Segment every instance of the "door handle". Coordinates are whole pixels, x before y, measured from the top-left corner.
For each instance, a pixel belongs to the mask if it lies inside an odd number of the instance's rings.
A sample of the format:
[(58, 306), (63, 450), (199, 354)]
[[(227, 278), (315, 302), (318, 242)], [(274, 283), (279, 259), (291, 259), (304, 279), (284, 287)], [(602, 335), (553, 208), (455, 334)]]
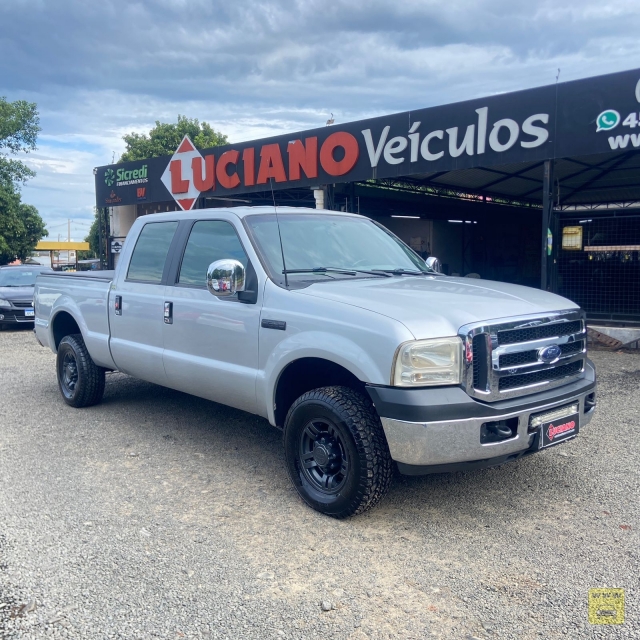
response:
[(173, 324), (173, 302), (164, 301), (164, 324)]
[(115, 315), (122, 315), (122, 296), (116, 295), (115, 298), (114, 307), (115, 311)]

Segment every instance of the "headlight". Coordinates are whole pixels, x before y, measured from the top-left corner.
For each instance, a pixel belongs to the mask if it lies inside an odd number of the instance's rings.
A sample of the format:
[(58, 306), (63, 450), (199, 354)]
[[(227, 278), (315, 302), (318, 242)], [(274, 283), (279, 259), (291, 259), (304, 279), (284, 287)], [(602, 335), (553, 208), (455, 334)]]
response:
[(11, 305), (8, 300), (0, 299), (0, 308), (10, 308), (11, 306)]
[(421, 386), (450, 385), (460, 384), (462, 363), (462, 340), (457, 337), (450, 337), (426, 340), (419, 340), (406, 343), (399, 347), (395, 356), (392, 380), (394, 386), (416, 387)]

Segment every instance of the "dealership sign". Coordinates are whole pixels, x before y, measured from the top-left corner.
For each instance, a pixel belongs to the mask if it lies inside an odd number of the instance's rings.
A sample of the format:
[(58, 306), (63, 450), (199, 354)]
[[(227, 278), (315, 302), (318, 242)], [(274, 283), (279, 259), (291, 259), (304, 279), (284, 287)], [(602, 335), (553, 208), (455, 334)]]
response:
[(112, 205), (114, 188), (123, 205), (140, 201), (140, 184), (145, 182), (144, 200), (165, 201), (173, 198), (183, 210), (190, 210), (202, 195), (226, 195), (381, 178), (430, 174), (455, 170), (607, 152), (640, 147), (640, 130), (608, 136), (612, 129), (637, 126), (640, 107), (637, 97), (640, 71), (632, 71), (443, 106), (419, 110), (235, 145), (199, 150), (186, 135), (172, 156), (145, 160), (142, 167), (139, 162), (99, 168), (96, 177), (97, 206)]

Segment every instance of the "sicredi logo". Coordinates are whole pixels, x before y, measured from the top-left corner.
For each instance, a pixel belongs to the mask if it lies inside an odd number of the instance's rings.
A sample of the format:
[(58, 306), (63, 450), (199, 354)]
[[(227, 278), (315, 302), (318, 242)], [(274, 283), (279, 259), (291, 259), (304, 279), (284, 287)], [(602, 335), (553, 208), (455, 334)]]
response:
[[(123, 186), (146, 183), (148, 182), (148, 172), (147, 167), (146, 163), (139, 168), (130, 170), (122, 169), (118, 169), (116, 175), (116, 186)], [(111, 170), (107, 170), (109, 171), (114, 172)]]

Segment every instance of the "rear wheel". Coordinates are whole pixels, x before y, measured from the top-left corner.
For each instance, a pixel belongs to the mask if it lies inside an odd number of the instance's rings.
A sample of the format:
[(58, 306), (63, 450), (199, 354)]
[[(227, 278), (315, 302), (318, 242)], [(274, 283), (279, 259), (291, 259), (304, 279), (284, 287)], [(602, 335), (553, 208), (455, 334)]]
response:
[(64, 400), (68, 405), (78, 408), (90, 406), (99, 403), (103, 396), (105, 385), (105, 369), (96, 365), (91, 358), (80, 334), (65, 336), (60, 342), (57, 353), (57, 375), (59, 387)]
[(369, 398), (347, 387), (334, 386), (317, 389), (306, 393), (295, 401), (288, 413), (284, 430), (285, 457), (290, 478), (301, 496), (311, 507), (331, 517), (344, 518), (361, 513), (375, 506), (385, 495), (390, 485), (393, 473), (392, 461), (382, 426)]

